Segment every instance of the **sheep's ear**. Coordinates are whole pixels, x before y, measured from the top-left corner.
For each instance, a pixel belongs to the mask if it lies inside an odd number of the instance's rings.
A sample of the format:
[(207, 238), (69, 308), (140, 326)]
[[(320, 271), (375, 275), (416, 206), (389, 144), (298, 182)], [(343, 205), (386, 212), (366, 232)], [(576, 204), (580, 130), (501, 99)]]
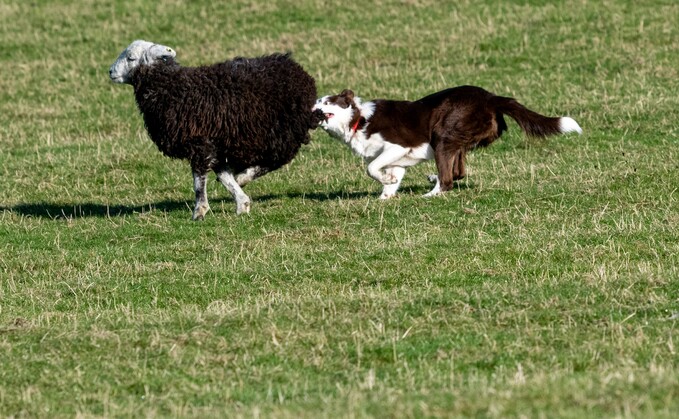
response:
[(352, 101), (354, 98), (354, 93), (353, 91), (349, 89), (344, 89), (340, 94), (341, 97), (345, 97), (347, 100), (348, 101)]
[(176, 52), (171, 48), (163, 45), (158, 44), (154, 44), (148, 49), (147, 53), (151, 61), (159, 60), (161, 59), (172, 58), (176, 56)]

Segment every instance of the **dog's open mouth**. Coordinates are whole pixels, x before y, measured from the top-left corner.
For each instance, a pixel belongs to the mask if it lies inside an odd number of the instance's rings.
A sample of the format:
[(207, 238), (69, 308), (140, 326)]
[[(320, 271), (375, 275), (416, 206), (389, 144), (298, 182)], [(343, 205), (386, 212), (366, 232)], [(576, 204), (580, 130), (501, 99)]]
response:
[(333, 117), (335, 115), (332, 113), (325, 113), (324, 116), (325, 114), (325, 119), (327, 120)]

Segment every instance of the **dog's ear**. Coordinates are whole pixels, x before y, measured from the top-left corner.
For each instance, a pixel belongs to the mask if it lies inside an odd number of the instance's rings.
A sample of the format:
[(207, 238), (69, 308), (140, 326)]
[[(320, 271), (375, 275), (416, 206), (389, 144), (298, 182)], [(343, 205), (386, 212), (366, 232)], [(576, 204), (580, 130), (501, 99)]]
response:
[(341, 97), (345, 97), (347, 101), (353, 101), (354, 97), (354, 93), (353, 91), (349, 89), (344, 89), (340, 94)]

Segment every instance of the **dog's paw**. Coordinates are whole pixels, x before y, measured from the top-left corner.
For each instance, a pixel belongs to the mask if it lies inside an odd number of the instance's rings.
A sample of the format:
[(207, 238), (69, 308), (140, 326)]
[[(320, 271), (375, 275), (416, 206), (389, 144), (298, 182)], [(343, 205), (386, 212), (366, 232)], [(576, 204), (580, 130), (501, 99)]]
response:
[(433, 190), (423, 195), (422, 196), (422, 197), (427, 198), (434, 197), (442, 194), (443, 193), (439, 190)]
[(380, 182), (384, 185), (390, 185), (394, 184), (398, 182), (398, 178), (392, 174), (388, 173), (381, 175), (381, 177)]

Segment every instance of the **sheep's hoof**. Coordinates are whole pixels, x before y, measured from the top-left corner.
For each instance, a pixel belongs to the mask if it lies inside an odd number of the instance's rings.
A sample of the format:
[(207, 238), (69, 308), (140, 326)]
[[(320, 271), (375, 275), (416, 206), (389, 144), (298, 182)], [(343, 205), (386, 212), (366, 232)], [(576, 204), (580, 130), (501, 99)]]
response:
[(245, 201), (237, 204), (237, 209), (236, 211), (237, 215), (244, 214), (246, 214), (250, 212), (251, 204), (249, 200)]
[(194, 210), (192, 218), (194, 221), (203, 220), (204, 220), (205, 214), (209, 211), (210, 207), (206, 205), (204, 206), (197, 206)]

